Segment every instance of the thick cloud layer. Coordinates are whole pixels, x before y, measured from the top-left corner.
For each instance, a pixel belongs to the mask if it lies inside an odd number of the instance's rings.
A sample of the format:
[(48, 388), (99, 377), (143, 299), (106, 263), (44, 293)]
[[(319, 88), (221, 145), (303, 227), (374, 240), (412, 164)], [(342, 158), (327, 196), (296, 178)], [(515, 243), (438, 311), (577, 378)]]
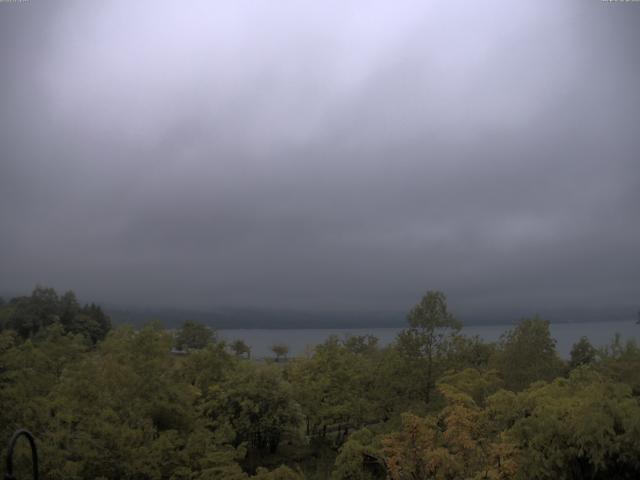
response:
[(427, 289), (443, 289), (458, 308), (635, 305), (640, 299), (640, 4), (591, 1), (386, 2), (156, 1), (33, 1), (0, 4), (0, 226), (0, 291), (21, 292), (38, 283), (74, 289), (83, 297), (123, 304), (194, 306), (228, 305), (344, 309), (408, 307)]

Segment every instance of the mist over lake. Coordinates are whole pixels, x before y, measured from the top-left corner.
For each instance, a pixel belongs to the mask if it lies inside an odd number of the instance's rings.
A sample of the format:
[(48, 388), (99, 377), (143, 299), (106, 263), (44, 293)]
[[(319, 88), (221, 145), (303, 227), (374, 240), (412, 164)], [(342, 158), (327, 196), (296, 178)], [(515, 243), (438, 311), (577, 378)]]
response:
[[(304, 356), (311, 352), (313, 347), (323, 342), (332, 335), (336, 335), (341, 338), (348, 336), (372, 335), (378, 338), (381, 346), (387, 345), (393, 341), (402, 328), (350, 328), (346, 329), (226, 329), (217, 331), (220, 337), (228, 341), (243, 339), (252, 349), (252, 356), (256, 358), (269, 357), (274, 356), (270, 348), (277, 343), (285, 343), (289, 348), (290, 356)], [(560, 355), (566, 359), (569, 355), (572, 345), (579, 340), (581, 336), (586, 336), (594, 346), (599, 347), (605, 346), (613, 340), (616, 333), (620, 334), (623, 341), (634, 339), (640, 342), (640, 326), (631, 321), (611, 321), (609, 322), (570, 323), (551, 323), (550, 327), (551, 333), (556, 342), (556, 347)], [(479, 335), (484, 341), (493, 342), (514, 325), (480, 325), (476, 326), (463, 327), (462, 334), (469, 336)]]

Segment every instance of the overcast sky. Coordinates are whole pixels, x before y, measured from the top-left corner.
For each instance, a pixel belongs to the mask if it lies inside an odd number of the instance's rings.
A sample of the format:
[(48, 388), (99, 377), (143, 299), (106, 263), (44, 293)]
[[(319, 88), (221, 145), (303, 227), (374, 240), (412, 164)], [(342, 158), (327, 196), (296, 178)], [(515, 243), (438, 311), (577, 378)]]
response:
[(640, 304), (640, 3), (575, 0), (391, 2), (307, 1), (32, 0), (0, 6), (0, 292), (29, 292), (36, 283), (77, 291), (81, 298), (125, 305), (286, 307), (312, 309), (405, 309), (427, 289), (444, 290), (454, 306), (468, 308)]

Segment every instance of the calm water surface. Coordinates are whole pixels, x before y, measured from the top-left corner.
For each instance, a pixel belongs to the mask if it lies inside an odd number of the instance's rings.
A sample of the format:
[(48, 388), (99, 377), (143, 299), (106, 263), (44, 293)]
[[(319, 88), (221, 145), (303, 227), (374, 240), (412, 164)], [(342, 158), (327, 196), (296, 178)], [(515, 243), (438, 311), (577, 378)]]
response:
[[(273, 355), (270, 349), (275, 343), (285, 343), (289, 348), (291, 356), (300, 356), (311, 350), (316, 345), (322, 343), (331, 335), (336, 335), (340, 337), (371, 334), (378, 338), (381, 345), (385, 345), (394, 340), (401, 328), (374, 328), (370, 329), (283, 329), (279, 330), (263, 329), (252, 329), (220, 330), (218, 335), (227, 340), (243, 339), (252, 349), (253, 358), (268, 357)], [(602, 346), (610, 343), (616, 333), (621, 334), (623, 340), (634, 339), (640, 342), (640, 326), (630, 321), (621, 322), (604, 322), (551, 324), (551, 333), (557, 342), (557, 349), (562, 356), (568, 357), (572, 346), (581, 336), (585, 336), (596, 346)], [(510, 325), (484, 325), (463, 328), (462, 333), (471, 336), (478, 335), (486, 341), (495, 341), (507, 330), (514, 327)]]

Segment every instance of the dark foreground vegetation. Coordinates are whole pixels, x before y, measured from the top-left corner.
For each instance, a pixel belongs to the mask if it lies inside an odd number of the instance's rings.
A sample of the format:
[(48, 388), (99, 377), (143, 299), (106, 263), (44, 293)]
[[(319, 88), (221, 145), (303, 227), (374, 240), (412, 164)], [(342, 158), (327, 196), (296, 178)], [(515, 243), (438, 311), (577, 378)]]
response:
[[(280, 347), (278, 361), (254, 361), (241, 340), (227, 346), (204, 326), (188, 321), (178, 332), (170, 332), (153, 322), (138, 330), (128, 327), (111, 328), (109, 318), (95, 305), (80, 306), (72, 292), (59, 296), (51, 289), (37, 288), (31, 295), (0, 304), (0, 435), (7, 440), (17, 427), (30, 428), (39, 442), (43, 479), (252, 479), (275, 480), (320, 479), (347, 480), (382, 479), (640, 479), (640, 347), (614, 339), (608, 348), (596, 349), (584, 338), (574, 346), (569, 362), (559, 358), (547, 322), (537, 318), (523, 320), (495, 344), (460, 335), (460, 325), (447, 310), (445, 295), (429, 291), (408, 316), (408, 327), (388, 347), (381, 348), (374, 337), (331, 338), (304, 358), (288, 358)], [(23, 452), (23, 470), (28, 473), (27, 453)]]

